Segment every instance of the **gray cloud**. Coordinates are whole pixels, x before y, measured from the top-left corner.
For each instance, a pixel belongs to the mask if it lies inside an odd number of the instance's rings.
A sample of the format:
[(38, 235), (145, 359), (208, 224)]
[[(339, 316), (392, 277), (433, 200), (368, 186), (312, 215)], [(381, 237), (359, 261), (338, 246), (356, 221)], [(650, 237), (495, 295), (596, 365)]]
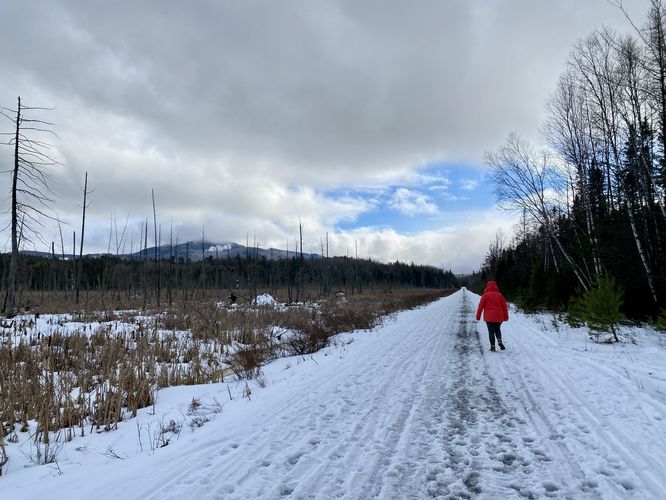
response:
[[(604, 0), (419, 1), (210, 1), (85, 2), (71, 0), (48, 2), (3, 2), (0, 6), (0, 42), (1, 46), (0, 103), (11, 106), (18, 94), (28, 103), (54, 106), (64, 167), (57, 171), (58, 210), (66, 220), (76, 221), (83, 173), (88, 170), (96, 190), (92, 197), (91, 223), (100, 224), (96, 244), (103, 247), (111, 212), (140, 219), (150, 213), (150, 189), (155, 188), (163, 216), (175, 220), (183, 234), (196, 234), (203, 225), (231, 240), (254, 230), (264, 239), (276, 244), (292, 231), (297, 218), (307, 219), (314, 231), (334, 230), (342, 220), (353, 220), (372, 203), (358, 199), (331, 200), (324, 194), (328, 188), (383, 187), (400, 180), (419, 178), (419, 168), (433, 161), (480, 164), (483, 150), (494, 149), (511, 129), (535, 136), (543, 118), (543, 104), (574, 41), (603, 23), (628, 31), (621, 13)], [(632, 1), (631, 14), (641, 22), (649, 0)]]

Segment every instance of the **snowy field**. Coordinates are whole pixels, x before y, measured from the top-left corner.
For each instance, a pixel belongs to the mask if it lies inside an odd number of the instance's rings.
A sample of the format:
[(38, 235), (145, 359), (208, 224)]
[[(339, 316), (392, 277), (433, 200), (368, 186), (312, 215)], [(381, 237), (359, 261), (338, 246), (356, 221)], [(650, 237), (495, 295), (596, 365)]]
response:
[(0, 499), (125, 499), (378, 498), (608, 498), (666, 499), (666, 335), (638, 328), (622, 328), (624, 343), (611, 345), (591, 343), (583, 329), (570, 329), (549, 316), (528, 316), (512, 311), (510, 321), (502, 327), (507, 351), (490, 353), (484, 324), (473, 320), (479, 296), (463, 290), (427, 306), (400, 313), (374, 330), (338, 335), (330, 347), (312, 356), (280, 359), (265, 367), (260, 381), (171, 388), (159, 391), (156, 406), (141, 410), (138, 417), (119, 424), (118, 430), (74, 439), (59, 451), (57, 465), (29, 466), (29, 443), (8, 445), (10, 461), (0, 482)]

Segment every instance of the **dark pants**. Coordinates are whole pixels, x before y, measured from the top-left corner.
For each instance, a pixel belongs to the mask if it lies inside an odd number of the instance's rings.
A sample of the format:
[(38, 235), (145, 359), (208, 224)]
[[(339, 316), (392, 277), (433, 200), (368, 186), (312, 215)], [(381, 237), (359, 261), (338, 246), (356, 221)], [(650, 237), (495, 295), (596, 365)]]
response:
[(502, 344), (501, 329), (501, 322), (486, 322), (488, 330), (490, 345), (495, 347), (495, 339), (497, 339), (498, 343)]

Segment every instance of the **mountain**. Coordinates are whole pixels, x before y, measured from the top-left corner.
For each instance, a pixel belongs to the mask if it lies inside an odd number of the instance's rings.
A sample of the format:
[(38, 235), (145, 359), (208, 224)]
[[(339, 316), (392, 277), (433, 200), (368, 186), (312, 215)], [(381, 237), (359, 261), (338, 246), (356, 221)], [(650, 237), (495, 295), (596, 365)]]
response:
[[(256, 256), (270, 260), (289, 258), (298, 256), (298, 252), (271, 248), (248, 247), (232, 242), (217, 243), (208, 241), (190, 241), (185, 243), (181, 243), (174, 246), (164, 245), (157, 248), (158, 257), (162, 259), (169, 259), (172, 255), (178, 260), (200, 261), (204, 258), (222, 259), (241, 258)], [(152, 247), (132, 253), (119, 255), (121, 258), (137, 260), (145, 259), (146, 253), (149, 260), (155, 260), (156, 247)], [(32, 250), (22, 250), (21, 254), (46, 258), (50, 258), (52, 253)], [(304, 259), (320, 259), (321, 255), (314, 253), (304, 253)], [(107, 254), (101, 253), (84, 255), (87, 257), (99, 257)], [(72, 257), (72, 253), (67, 253), (64, 258), (69, 261)], [(62, 254), (56, 253), (56, 258), (62, 258)]]
[[(247, 247), (233, 242), (218, 243), (207, 241), (190, 241), (185, 243), (180, 243), (172, 247), (168, 245), (161, 245), (157, 250), (158, 257), (162, 259), (168, 259), (172, 256), (178, 259), (200, 261), (204, 258), (223, 259), (235, 258), (239, 256), (242, 258), (255, 255), (260, 258), (264, 257), (269, 260), (274, 260), (293, 257), (299, 254), (292, 250), (288, 251), (274, 248)], [(150, 260), (155, 260), (156, 248), (153, 246), (133, 253), (118, 255), (122, 258), (140, 260), (146, 256)], [(50, 258), (52, 253), (32, 250), (22, 250), (21, 254), (46, 258)], [(321, 255), (314, 253), (303, 253), (304, 259), (320, 259)], [(107, 254), (101, 253), (84, 255), (88, 257), (99, 257)], [(68, 260), (72, 258), (72, 253), (67, 253), (64, 258)], [(62, 254), (56, 253), (56, 258), (62, 258)]]
[[(208, 241), (191, 241), (173, 246), (163, 245), (159, 247), (153, 247), (129, 254), (122, 255), (123, 258), (132, 259), (143, 259), (147, 255), (148, 260), (154, 260), (156, 253), (160, 259), (169, 259), (172, 255), (177, 260), (182, 260), (200, 261), (205, 258), (222, 259), (229, 259), (239, 257), (243, 258), (255, 255), (260, 258), (265, 258), (269, 260), (275, 260), (297, 256), (297, 252), (271, 248), (248, 247), (232, 242), (219, 243)], [(304, 253), (304, 259), (317, 259), (322, 257), (318, 254), (310, 253)]]

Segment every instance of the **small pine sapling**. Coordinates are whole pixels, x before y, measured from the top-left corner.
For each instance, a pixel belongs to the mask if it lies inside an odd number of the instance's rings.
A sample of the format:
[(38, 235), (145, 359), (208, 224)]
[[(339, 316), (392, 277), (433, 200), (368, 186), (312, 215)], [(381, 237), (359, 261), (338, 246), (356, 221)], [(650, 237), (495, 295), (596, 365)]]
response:
[(582, 295), (580, 302), (580, 317), (588, 326), (592, 331), (599, 332), (610, 331), (613, 335), (613, 339), (617, 342), (619, 341), (616, 330), (617, 323), (626, 317), (620, 312), (623, 301), (623, 291), (615, 286), (614, 280), (607, 278), (602, 278), (597, 281), (596, 285)]
[(666, 333), (666, 308), (662, 308), (664, 309), (661, 309), (660, 313), (655, 322), (655, 329), (663, 333)]

